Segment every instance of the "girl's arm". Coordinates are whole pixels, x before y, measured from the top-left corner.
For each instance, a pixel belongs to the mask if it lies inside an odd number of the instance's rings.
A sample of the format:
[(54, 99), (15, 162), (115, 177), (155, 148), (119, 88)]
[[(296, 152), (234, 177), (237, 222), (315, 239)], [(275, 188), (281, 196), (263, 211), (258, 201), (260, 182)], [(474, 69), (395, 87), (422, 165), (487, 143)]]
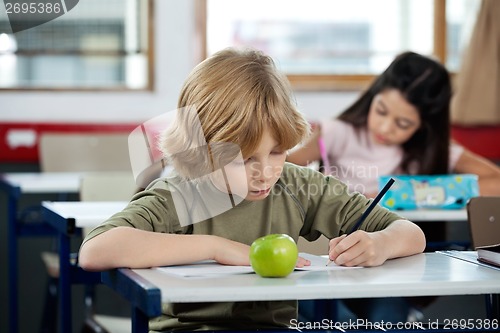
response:
[(235, 265), (249, 265), (249, 246), (247, 245), (216, 236), (204, 235), (185, 235), (161, 233), (146, 231), (129, 227), (115, 227), (85, 242), (80, 249), (79, 256), (79, 264), (83, 269), (91, 271), (100, 271), (119, 267), (138, 268), (147, 268), (151, 267), (190, 263), (201, 260), (213, 259), (222, 264)]
[(478, 176), (480, 195), (485, 196), (489, 196), (500, 195), (500, 168), (490, 161), (468, 150), (464, 149), (464, 151), (458, 160), (453, 172), (458, 173), (466, 173), (479, 175)]
[(314, 125), (312, 129), (312, 134), (305, 143), (305, 144), (296, 149), (292, 150), (289, 154), (286, 159), (287, 161), (298, 165), (305, 166), (314, 161), (317, 161), (321, 159), (321, 154), (320, 149), (318, 144), (318, 140), (321, 135), (321, 129), (319, 125)]
[(404, 220), (396, 220), (383, 230), (375, 232), (367, 232), (360, 230), (348, 235), (343, 235), (330, 240), (329, 249), (329, 258), (337, 264), (347, 266), (377, 266), (382, 264), (388, 259), (407, 256), (420, 253), (425, 249), (426, 244), (425, 235), (419, 227), (410, 221)]

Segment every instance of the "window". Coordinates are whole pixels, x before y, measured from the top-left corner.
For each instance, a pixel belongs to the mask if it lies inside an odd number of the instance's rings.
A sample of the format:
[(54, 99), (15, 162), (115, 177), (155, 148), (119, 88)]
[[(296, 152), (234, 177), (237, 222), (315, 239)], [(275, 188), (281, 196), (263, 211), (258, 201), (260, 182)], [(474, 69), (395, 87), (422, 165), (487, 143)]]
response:
[(139, 90), (152, 89), (153, 82), (152, 71), (153, 62), (152, 53), (152, 1), (134, 0), (87, 0), (80, 2), (72, 9), (56, 19), (29, 29), (24, 30), (11, 34), (11, 24), (5, 10), (0, 11), (0, 89), (44, 90), (42, 89), (75, 90)]
[(476, 0), (448, 0), (446, 3), (446, 44), (442, 47), (446, 46), (446, 56), (444, 57), (447, 68), (454, 72), (458, 71), (460, 68), (460, 60), (462, 55), (468, 44), (474, 26), (481, 2)]
[(206, 14), (206, 30), (202, 32), (206, 39), (206, 51), (207, 55), (228, 46), (253, 46), (271, 55), (297, 89), (358, 89), (364, 86), (386, 67), (399, 52), (410, 50), (428, 55), (434, 54), (453, 71), (458, 70), (460, 56), (475, 19), (479, 1), (475, 0), (319, 0), (238, 0), (206, 0), (198, 9)]

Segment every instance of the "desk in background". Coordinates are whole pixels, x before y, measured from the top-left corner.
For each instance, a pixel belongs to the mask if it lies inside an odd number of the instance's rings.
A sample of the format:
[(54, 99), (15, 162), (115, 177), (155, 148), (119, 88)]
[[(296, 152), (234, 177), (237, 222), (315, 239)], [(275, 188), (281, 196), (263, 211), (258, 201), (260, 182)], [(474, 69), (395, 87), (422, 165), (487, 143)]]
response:
[(49, 225), (55, 230), (58, 236), (59, 254), (59, 320), (60, 332), (71, 332), (72, 315), (71, 298), (71, 285), (80, 283), (87, 284), (95, 284), (100, 283), (100, 274), (95, 272), (85, 272), (76, 264), (71, 263), (71, 250), (70, 248), (71, 238), (78, 234), (79, 229), (95, 227), (115, 213), (120, 211), (126, 206), (127, 202), (52, 202), (44, 201), (42, 204), (42, 210), (44, 218)]
[(439, 210), (423, 209), (418, 210), (399, 210), (394, 212), (414, 222), (425, 222), (438, 221), (461, 222), (467, 222), (467, 213), (465, 209), (455, 210)]
[(7, 195), (8, 253), (8, 264), (9, 314), (9, 333), (18, 333), (18, 314), (19, 310), (18, 297), (18, 238), (29, 236), (47, 236), (54, 235), (54, 232), (43, 223), (33, 223), (27, 224), (18, 218), (19, 210), (19, 200), (23, 195), (36, 194), (55, 194), (59, 193), (70, 194), (77, 194), (80, 186), (80, 179), (81, 175), (77, 173), (8, 173), (0, 175), (0, 191), (2, 191)]
[[(433, 232), (434, 226), (430, 224), (433, 222), (447, 223), (445, 225), (441, 224), (438, 226), (442, 227), (446, 227), (446, 233), (441, 236), (445, 238), (427, 239), (427, 248), (431, 250), (438, 250), (450, 248), (455, 248), (466, 249), (470, 248), (470, 232), (468, 227), (464, 229), (467, 225), (468, 218), (466, 209), (419, 209), (417, 210), (401, 210), (393, 211), (397, 214), (419, 224), (425, 233)], [(457, 237), (447, 238), (449, 235), (451, 229), (451, 233), (454, 231), (461, 230)]]

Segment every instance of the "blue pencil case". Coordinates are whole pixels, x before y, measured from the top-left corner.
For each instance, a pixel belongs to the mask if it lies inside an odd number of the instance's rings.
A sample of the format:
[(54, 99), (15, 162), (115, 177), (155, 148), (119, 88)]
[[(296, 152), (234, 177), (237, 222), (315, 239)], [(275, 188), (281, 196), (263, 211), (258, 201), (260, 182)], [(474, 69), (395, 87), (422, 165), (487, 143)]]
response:
[(422, 208), (431, 209), (459, 209), (464, 208), (469, 199), (479, 195), (478, 179), (477, 175), (469, 174), (450, 174), (446, 175), (391, 175), (379, 177), (379, 188), (382, 189), (390, 178), (394, 178), (395, 182), (382, 199), (380, 204), (385, 207), (392, 210), (409, 210)]

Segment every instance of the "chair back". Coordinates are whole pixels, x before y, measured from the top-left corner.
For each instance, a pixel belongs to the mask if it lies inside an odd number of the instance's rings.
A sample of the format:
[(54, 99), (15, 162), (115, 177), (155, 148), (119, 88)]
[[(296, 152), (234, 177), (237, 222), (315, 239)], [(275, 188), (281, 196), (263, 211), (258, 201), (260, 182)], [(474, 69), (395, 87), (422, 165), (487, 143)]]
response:
[[(80, 187), (80, 201), (129, 201), (138, 189), (133, 176), (132, 172), (101, 172), (97, 173), (86, 173), (82, 175)], [(89, 233), (92, 228), (84, 228), (82, 233), (84, 237)]]
[(124, 133), (61, 133), (50, 132), (44, 133), (40, 136), (39, 147), (40, 168), (42, 172), (81, 172), (104, 171), (131, 171), (131, 166), (128, 149), (128, 134)]
[(132, 172), (120, 172), (96, 172), (86, 173), (82, 175), (80, 189), (80, 201), (129, 201), (138, 189), (133, 176)]

